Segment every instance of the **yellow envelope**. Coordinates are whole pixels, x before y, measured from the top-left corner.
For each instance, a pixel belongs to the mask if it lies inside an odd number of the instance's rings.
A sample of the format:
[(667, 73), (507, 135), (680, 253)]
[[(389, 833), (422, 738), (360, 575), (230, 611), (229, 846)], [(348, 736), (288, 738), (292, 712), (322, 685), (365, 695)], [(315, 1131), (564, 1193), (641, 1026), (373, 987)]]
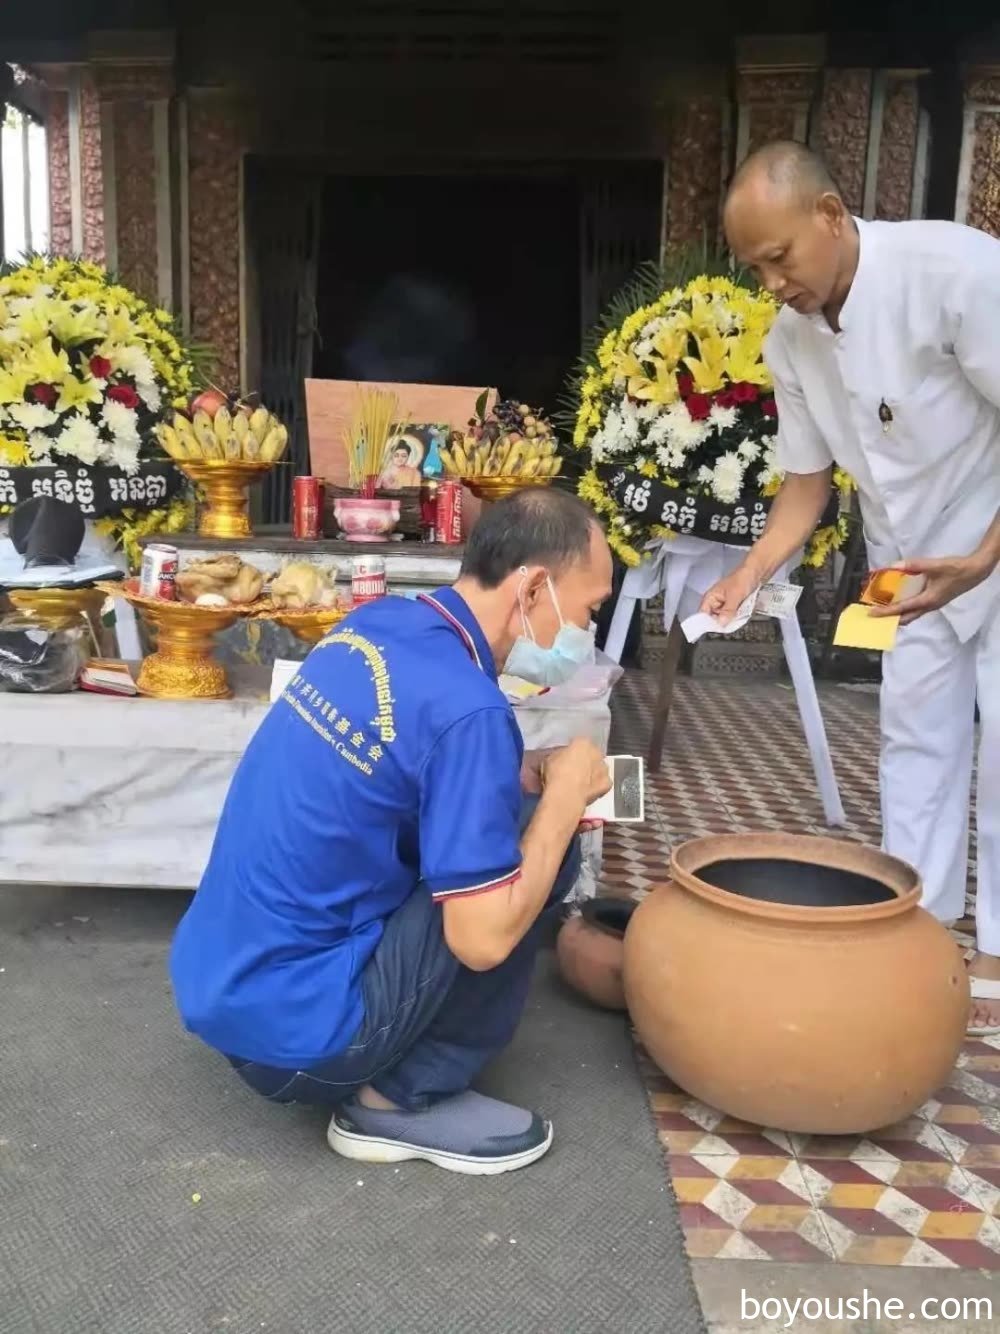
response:
[(835, 646), (865, 649), (875, 651), (888, 651), (894, 648), (900, 617), (875, 617), (870, 614), (870, 608), (860, 603), (848, 605), (839, 618), (834, 641)]

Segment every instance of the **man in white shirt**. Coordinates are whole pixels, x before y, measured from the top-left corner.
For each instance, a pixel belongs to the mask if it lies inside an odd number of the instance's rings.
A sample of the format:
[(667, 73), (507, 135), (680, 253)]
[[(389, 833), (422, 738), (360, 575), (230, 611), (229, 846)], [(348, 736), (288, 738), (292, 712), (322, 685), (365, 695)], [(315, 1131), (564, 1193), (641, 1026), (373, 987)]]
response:
[(924, 879), (924, 906), (943, 922), (963, 917), (977, 692), (979, 705), (977, 938), (970, 1033), (1000, 1032), (1000, 370), (1000, 241), (973, 229), (945, 221), (863, 222), (852, 217), (821, 161), (802, 145), (784, 142), (761, 149), (740, 167), (725, 203), (725, 229), (734, 254), (783, 305), (764, 346), (778, 409), (778, 463), (786, 475), (764, 533), (740, 568), (709, 591), (701, 608), (727, 621), (746, 596), (803, 546), (827, 502), (834, 461), (856, 478), (871, 568), (900, 564), (925, 578), (924, 590), (903, 604), (896, 646), (883, 657), (880, 778), (885, 849), (916, 867)]

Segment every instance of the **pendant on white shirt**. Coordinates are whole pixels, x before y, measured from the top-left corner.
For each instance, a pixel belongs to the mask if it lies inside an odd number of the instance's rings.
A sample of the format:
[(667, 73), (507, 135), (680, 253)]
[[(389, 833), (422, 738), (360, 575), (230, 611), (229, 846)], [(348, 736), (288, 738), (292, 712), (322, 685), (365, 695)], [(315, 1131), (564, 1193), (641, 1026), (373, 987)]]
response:
[(883, 432), (888, 434), (893, 420), (893, 415), (889, 407), (885, 402), (883, 398), (879, 403), (878, 415), (883, 427)]

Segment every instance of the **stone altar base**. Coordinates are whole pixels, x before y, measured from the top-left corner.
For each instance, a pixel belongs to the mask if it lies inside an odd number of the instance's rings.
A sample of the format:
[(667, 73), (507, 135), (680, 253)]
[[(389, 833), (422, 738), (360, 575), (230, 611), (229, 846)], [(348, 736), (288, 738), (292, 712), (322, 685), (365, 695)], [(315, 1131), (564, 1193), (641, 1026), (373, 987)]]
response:
[[(0, 735), (4, 740), (5, 780), (0, 793), (0, 884), (58, 884), (192, 890), (198, 886), (232, 774), (243, 751), (268, 708), (269, 668), (237, 666), (228, 669), (235, 696), (223, 701), (173, 701), (134, 697), (116, 698), (84, 692), (43, 696), (0, 694)], [(557, 746), (584, 734), (606, 751), (611, 724), (607, 697), (561, 709), (531, 708), (516, 711), (527, 749)], [(572, 897), (593, 896), (600, 870), (601, 834), (585, 834), (584, 870)]]

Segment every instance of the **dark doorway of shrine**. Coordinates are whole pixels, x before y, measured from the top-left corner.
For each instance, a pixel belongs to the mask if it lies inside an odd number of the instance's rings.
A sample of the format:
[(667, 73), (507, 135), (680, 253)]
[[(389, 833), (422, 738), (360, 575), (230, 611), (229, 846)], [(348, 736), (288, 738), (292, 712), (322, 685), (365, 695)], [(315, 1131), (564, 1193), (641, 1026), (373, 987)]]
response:
[(277, 471), (264, 498), (264, 522), (281, 522), (287, 513), (290, 476), (309, 467), (302, 385), (306, 377), (495, 386), (502, 392), (554, 412), (584, 335), (614, 293), (641, 263), (658, 256), (664, 171), (661, 161), (637, 160), (598, 164), (499, 163), (429, 168), (408, 164), (392, 175), (358, 170), (329, 171), (251, 158), (245, 174), (248, 290), (259, 355), (254, 378), (266, 400), (294, 424), (288, 469)]

